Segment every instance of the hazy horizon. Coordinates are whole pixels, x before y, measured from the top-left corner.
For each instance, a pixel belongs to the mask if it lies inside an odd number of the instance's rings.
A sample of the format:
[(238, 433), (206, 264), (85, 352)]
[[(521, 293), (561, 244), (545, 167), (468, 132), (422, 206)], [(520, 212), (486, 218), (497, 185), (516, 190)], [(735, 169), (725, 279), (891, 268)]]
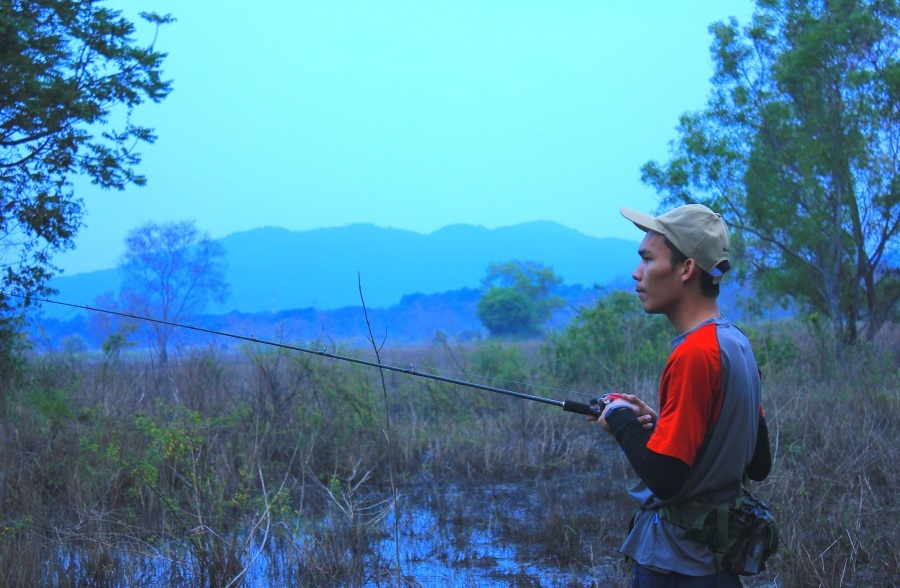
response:
[[(459, 0), (437, 3), (385, 0), (369, 3), (349, 0), (248, 3), (150, 0), (139, 9), (172, 14), (178, 21), (161, 28), (154, 47), (169, 54), (164, 63), (164, 78), (173, 80), (173, 92), (164, 102), (138, 106), (131, 119), (154, 129), (159, 140), (141, 148), (147, 187), (107, 193), (78, 179), (75, 194), (85, 202), (85, 225), (75, 239), (75, 249), (58, 256), (55, 263), (69, 275), (113, 266), (123, 251), (126, 232), (148, 221), (194, 220), (214, 238), (263, 226), (305, 230), (363, 222), (427, 234), (447, 225), (464, 223), (494, 228), (538, 220), (554, 221), (591, 236), (630, 238), (634, 227), (618, 215), (619, 205), (650, 211), (657, 207), (656, 195), (640, 182), (640, 166), (650, 160), (665, 160), (681, 114), (703, 108), (711, 88), (710, 24), (733, 17), (746, 25), (755, 4), (750, 0), (713, 0), (601, 2), (582, 0), (493, 1)], [(109, 8), (126, 7), (125, 17), (136, 18), (137, 6), (120, 0), (109, 0)], [(153, 30), (142, 25), (136, 35), (143, 45), (153, 41)]]
[[(342, 225), (327, 227), (318, 227), (307, 229), (292, 229), (281, 226), (269, 225), (238, 230), (232, 233), (218, 237), (213, 237), (214, 241), (219, 241), (243, 234), (264, 230), (286, 231), (292, 233), (300, 233), (346, 229), (356, 226), (369, 226), (386, 230), (403, 232), (423, 236), (429, 236), (454, 227), (469, 227), (493, 231), (513, 228), (531, 224), (547, 223), (556, 225), (575, 232), (586, 237), (603, 240), (608, 239), (627, 241), (638, 245), (642, 234), (635, 230), (631, 238), (623, 237), (598, 237), (590, 235), (556, 221), (542, 220), (534, 220), (495, 227), (487, 227), (483, 225), (468, 223), (455, 223), (446, 225), (430, 231), (424, 231), (382, 226), (369, 222), (352, 222)], [(64, 272), (56, 275), (53, 279), (62, 278), (67, 278), (80, 275), (117, 269), (119, 263), (114, 263), (107, 267), (100, 267), (79, 272)]]

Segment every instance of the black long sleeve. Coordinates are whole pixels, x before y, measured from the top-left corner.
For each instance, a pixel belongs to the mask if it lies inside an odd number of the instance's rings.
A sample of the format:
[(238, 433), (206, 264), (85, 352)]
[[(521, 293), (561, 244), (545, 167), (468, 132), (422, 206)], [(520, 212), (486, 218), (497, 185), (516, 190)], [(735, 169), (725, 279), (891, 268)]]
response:
[(637, 417), (631, 409), (618, 409), (608, 414), (606, 419), (632, 467), (640, 478), (655, 495), (664, 500), (674, 497), (681, 490), (689, 475), (691, 468), (680, 459), (660, 454), (647, 449), (650, 433), (638, 422)]
[[(639, 422), (633, 411), (622, 409), (610, 412), (606, 420), (635, 472), (655, 495), (664, 500), (674, 497), (683, 488), (692, 468), (680, 459), (660, 454), (646, 448), (651, 435)], [(754, 454), (745, 471), (750, 479), (760, 481), (766, 478), (771, 468), (771, 458), (766, 419), (761, 415)]]
[(767, 424), (765, 417), (760, 413), (756, 444), (753, 456), (745, 471), (747, 475), (751, 480), (758, 481), (764, 480), (770, 472), (772, 463)]

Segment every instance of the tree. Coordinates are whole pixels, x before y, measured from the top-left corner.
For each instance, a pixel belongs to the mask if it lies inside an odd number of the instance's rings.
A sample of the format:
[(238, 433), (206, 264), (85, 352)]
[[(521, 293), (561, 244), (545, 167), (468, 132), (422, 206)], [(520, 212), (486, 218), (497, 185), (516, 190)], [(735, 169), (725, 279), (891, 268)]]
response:
[(533, 301), (524, 293), (512, 288), (491, 287), (484, 292), (478, 303), (477, 310), (479, 319), (493, 336), (505, 336), (531, 334), (536, 330), (537, 323)]
[[(199, 231), (192, 220), (161, 224), (150, 222), (131, 230), (126, 237), (126, 251), (119, 264), (124, 276), (121, 298), (123, 307), (136, 315), (179, 324), (202, 311), (211, 302), (222, 302), (227, 297), (228, 289), (225, 274), (224, 250), (206, 234)], [(168, 359), (167, 348), (174, 326), (152, 322), (150, 328), (161, 363), (166, 364)]]
[[(141, 158), (135, 147), (139, 142), (152, 143), (155, 138), (151, 129), (131, 123), (132, 110), (146, 100), (157, 102), (168, 96), (171, 85), (160, 76), (163, 53), (136, 45), (134, 24), (94, 0), (10, 0), (0, 4), (0, 261), (2, 290), (17, 296), (0, 295), (0, 333), (11, 334), (17, 318), (31, 303), (31, 297), (50, 294), (46, 284), (56, 269), (51, 263), (54, 254), (72, 247), (73, 239), (82, 222), (83, 203), (74, 193), (71, 181), (74, 176), (86, 177), (100, 187), (121, 189), (130, 184), (143, 185), (146, 179), (134, 171)], [(158, 28), (172, 18), (145, 13), (140, 16)], [(111, 114), (124, 121), (110, 125)]]
[(714, 88), (704, 111), (682, 115), (670, 162), (661, 165), (651, 161), (643, 167), (643, 180), (663, 195), (663, 206), (699, 201), (723, 213), (737, 234), (734, 244), (749, 262), (749, 271), (774, 295), (785, 296), (830, 320), (837, 341), (847, 344), (857, 343), (861, 330), (870, 340), (895, 310), (900, 292), (900, 109), (900, 5), (897, 0), (759, 0), (751, 25), (741, 28), (735, 19), (713, 25)]
[(488, 266), (486, 275), (482, 280), (484, 291), (478, 303), (477, 312), (482, 323), (494, 336), (522, 336), (536, 334), (551, 316), (554, 310), (562, 306), (563, 302), (562, 298), (551, 295), (553, 288), (563, 281), (553, 273), (553, 269), (534, 262), (511, 261), (501, 264), (493, 263)]

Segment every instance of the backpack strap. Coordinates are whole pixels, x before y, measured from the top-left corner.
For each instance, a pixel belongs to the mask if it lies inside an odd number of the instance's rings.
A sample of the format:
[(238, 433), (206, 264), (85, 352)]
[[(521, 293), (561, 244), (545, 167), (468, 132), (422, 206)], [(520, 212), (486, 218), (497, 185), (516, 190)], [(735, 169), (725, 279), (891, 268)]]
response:
[(714, 539), (711, 545), (715, 558), (715, 565), (717, 574), (722, 570), (723, 560), (732, 540), (729, 535), (729, 515), (730, 503), (723, 503), (716, 505), (716, 531)]
[[(659, 517), (685, 530), (685, 537), (690, 539), (709, 544), (714, 541), (718, 528), (718, 505), (701, 501), (696, 499), (662, 506), (659, 509)], [(726, 528), (727, 526), (727, 503), (726, 506)], [(711, 515), (716, 512), (715, 520)]]

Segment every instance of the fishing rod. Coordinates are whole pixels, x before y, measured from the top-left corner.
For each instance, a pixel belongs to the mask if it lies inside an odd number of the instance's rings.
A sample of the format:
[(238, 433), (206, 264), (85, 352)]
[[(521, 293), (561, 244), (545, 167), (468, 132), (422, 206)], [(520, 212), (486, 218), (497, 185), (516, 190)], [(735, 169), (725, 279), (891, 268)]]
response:
[[(413, 364), (403, 367), (332, 353), (325, 349), (319, 350), (260, 339), (253, 336), (240, 335), (171, 321), (102, 308), (34, 297), (29, 298), (39, 302), (102, 313), (206, 333), (284, 349), (372, 367), (481, 390), (561, 407), (565, 412), (599, 417), (604, 407), (611, 400), (606, 397), (591, 399), (590, 404), (569, 400), (560, 400), (539, 396), (454, 378), (447, 377), (416, 370)], [(6, 295), (26, 298), (20, 295), (4, 293)]]

